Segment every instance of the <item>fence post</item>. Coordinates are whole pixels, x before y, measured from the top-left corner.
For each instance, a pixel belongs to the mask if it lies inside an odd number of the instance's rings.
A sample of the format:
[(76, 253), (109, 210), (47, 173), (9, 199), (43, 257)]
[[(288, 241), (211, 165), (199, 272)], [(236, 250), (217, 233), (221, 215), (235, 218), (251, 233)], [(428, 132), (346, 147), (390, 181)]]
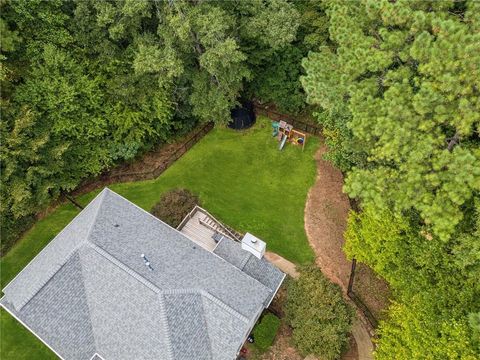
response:
[(81, 210), (85, 209), (84, 208), (83, 206), (79, 204), (76, 200), (65, 192), (63, 192), (63, 194), (65, 197), (67, 199), (74, 205)]

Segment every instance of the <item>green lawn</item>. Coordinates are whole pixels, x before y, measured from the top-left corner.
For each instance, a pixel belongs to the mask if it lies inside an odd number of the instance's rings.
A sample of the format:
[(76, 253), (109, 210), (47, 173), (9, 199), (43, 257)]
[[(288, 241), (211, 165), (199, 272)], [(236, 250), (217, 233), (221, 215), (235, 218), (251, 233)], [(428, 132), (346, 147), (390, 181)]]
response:
[[(148, 211), (166, 190), (176, 187), (186, 187), (199, 195), (204, 207), (220, 220), (240, 231), (249, 231), (267, 242), (267, 249), (275, 252), (298, 264), (312, 263), (314, 256), (304, 231), (304, 206), (308, 190), (314, 182), (316, 171), (313, 155), (318, 147), (320, 141), (313, 137), (308, 139), (304, 153), (298, 146), (286, 145), (283, 151), (278, 151), (278, 143), (271, 136), (271, 128), (269, 119), (260, 117), (253, 128), (242, 132), (221, 128), (213, 130), (156, 180), (116, 184), (109, 187)], [(37, 223), (0, 261), (2, 289), (78, 212), (71, 204), (61, 206), (54, 212)], [(30, 359), (37, 355), (24, 355), (28, 348), (39, 347), (38, 342), (23, 329), (9, 316), (2, 311), (1, 359)], [(101, 190), (97, 190), (78, 198), (80, 203), (87, 204)], [(40, 351), (37, 358), (46, 359), (46, 351)]]

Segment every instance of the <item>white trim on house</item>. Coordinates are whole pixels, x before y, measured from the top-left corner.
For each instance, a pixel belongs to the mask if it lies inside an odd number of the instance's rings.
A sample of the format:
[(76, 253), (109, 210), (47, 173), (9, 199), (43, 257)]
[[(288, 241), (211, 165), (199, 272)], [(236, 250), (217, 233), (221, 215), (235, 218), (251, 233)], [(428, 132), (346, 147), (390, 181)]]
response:
[(252, 322), (249, 322), (247, 330), (243, 337), (243, 340), (240, 346), (237, 351), (237, 357), (243, 347), (249, 336), (252, 332), (259, 319), (262, 314), (267, 308), (262, 308), (254, 317)]
[(274, 297), (273, 295), (270, 301), (266, 307), (266, 309), (269, 307), (275, 296), (278, 292), (279, 289), (282, 285), (287, 275), (287, 274), (284, 273), (284, 275), (281, 281), (276, 289), (274, 293)]
[[(45, 341), (37, 334), (27, 325), (14, 314), (5, 306), (0, 302), (0, 306), (1, 307), (5, 310), (21, 324), (28, 330), (36, 337), (54, 353), (62, 360), (66, 360), (55, 350)], [(1, 300), (0, 298), (0, 301), (3, 299), (3, 296)]]

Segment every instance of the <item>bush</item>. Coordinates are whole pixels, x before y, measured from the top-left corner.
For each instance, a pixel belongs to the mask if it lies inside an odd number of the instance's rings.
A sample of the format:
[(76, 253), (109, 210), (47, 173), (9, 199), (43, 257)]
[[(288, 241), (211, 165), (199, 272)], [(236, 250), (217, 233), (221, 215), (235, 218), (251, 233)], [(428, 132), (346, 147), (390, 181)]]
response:
[(347, 350), (349, 337), (354, 317), (354, 311), (344, 300), (339, 286), (328, 281), (317, 267), (310, 266), (302, 269), (299, 279), (290, 283), (287, 290), (286, 316), (288, 323), (293, 327), (293, 341), (300, 352), (305, 356), (312, 354), (323, 360), (330, 360), (339, 359), (343, 351)]
[(262, 353), (266, 351), (272, 344), (274, 340), (280, 325), (280, 319), (272, 314), (268, 313), (262, 318), (260, 323), (257, 324), (253, 330), (254, 339), (255, 339), (254, 345)]
[(195, 205), (200, 205), (199, 198), (187, 189), (172, 189), (162, 195), (159, 201), (155, 204), (151, 210), (151, 213), (156, 217), (173, 227), (177, 227), (186, 215), (192, 210)]

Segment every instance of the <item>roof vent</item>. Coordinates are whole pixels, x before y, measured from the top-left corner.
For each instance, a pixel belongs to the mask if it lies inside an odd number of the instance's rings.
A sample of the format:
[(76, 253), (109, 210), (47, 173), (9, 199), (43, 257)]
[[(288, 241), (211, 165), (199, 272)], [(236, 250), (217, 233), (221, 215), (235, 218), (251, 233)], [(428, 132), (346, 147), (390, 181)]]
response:
[(143, 259), (145, 264), (150, 271), (153, 271), (153, 269), (149, 261), (145, 255), (146, 254), (141, 254), (142, 259)]
[(248, 251), (258, 258), (260, 259), (264, 256), (266, 248), (266, 243), (253, 235), (249, 233), (246, 233), (242, 240), (242, 249)]

